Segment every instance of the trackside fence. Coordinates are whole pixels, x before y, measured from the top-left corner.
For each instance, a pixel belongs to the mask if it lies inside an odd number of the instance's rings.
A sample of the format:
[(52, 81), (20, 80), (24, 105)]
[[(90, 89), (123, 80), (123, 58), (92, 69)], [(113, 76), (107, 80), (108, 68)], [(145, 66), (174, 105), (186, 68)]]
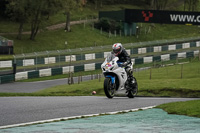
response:
[[(77, 53), (79, 54), (74, 54), (66, 55), (71, 52), (67, 51), (58, 51), (56, 52), (46, 51), (44, 55), (44, 53), (40, 53), (28, 54), (16, 55), (14, 56), (14, 60), (6, 61), (0, 61), (0, 68), (12, 67), (15, 63), (19, 71), (36, 70), (43, 68), (47, 68), (60, 67), (68, 65), (72, 62), (80, 62), (77, 64), (85, 64), (91, 60), (95, 60), (102, 61), (101, 59), (105, 58), (109, 52), (100, 52), (84, 54), (80, 52)], [(159, 46), (146, 47), (138, 48), (126, 48), (127, 52), (131, 55), (139, 55), (149, 53), (157, 53), (165, 51), (174, 51), (183, 49), (194, 48), (200, 47), (200, 41), (193, 41), (195, 42), (190, 42), (184, 43)], [(90, 51), (90, 52), (93, 51), (92, 47)]]
[[(106, 47), (87, 48), (81, 49), (67, 50), (38, 52), (27, 54), (14, 55), (14, 60), (0, 61), (0, 83), (3, 83), (16, 81), (26, 79), (63, 74), (85, 71), (91, 71), (95, 70), (100, 69), (102, 63), (109, 52), (101, 52), (101, 50), (106, 51), (108, 47), (110, 52), (111, 46), (104, 46)], [(194, 57), (199, 56), (199, 52), (200, 42), (198, 37), (196, 38), (186, 38), (192, 41), (187, 42), (183, 39), (155, 41), (133, 44), (135, 43), (125, 44), (123, 45), (131, 56), (135, 58), (131, 59), (134, 63), (134, 65), (161, 62), (172, 60), (176, 60), (180, 58), (190, 58)], [(143, 54), (150, 53), (160, 53), (164, 51), (166, 54), (166, 51), (176, 52), (175, 53), (159, 55), (157, 56), (152, 56), (142, 57)], [(136, 45), (142, 46), (136, 49), (135, 47)], [(184, 50), (188, 52), (179, 52), (180, 50)], [(188, 51), (189, 48), (192, 51)], [(13, 70), (12, 68), (18, 68)], [(154, 46), (150, 46), (154, 44)], [(8, 73), (5, 72), (8, 71)], [(147, 47), (142, 47), (143, 46)]]
[[(49, 68), (31, 71), (29, 71), (19, 72), (14, 75), (12, 75), (0, 76), (0, 83), (5, 83), (10, 82), (27, 79), (33, 78), (37, 78), (47, 76), (51, 76), (55, 75), (72, 73), (86, 71), (91, 71), (96, 70), (101, 68), (101, 66), (102, 62), (100, 63), (91, 63), (87, 64), (77, 65), (66, 66), (58, 68)], [(200, 54), (199, 50), (194, 50), (196, 51), (181, 52), (179, 53), (167, 54), (156, 56), (152, 56), (137, 58), (132, 59), (134, 65), (150, 64), (154, 65), (158, 62), (163, 62), (174, 61), (176, 64), (180, 59), (195, 58), (200, 58)]]

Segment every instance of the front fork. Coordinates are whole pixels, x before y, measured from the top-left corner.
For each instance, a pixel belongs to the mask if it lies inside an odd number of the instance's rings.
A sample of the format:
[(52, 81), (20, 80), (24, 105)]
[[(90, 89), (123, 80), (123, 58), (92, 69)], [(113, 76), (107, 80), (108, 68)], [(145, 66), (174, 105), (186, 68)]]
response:
[(115, 76), (107, 75), (106, 74), (106, 78), (110, 78), (111, 79), (111, 83), (114, 84), (115, 84)]
[(116, 88), (115, 81), (115, 76), (107, 75), (106, 74), (106, 78), (110, 78), (111, 80), (111, 90), (114, 90), (115, 92), (115, 86)]

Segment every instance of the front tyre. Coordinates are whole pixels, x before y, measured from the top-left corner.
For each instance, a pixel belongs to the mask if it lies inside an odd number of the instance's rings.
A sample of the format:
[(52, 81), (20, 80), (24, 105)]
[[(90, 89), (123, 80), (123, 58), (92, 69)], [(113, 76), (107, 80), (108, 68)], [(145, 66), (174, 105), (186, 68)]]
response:
[(110, 78), (105, 78), (104, 83), (104, 89), (105, 95), (109, 98), (113, 98), (115, 93), (115, 86), (114, 88), (115, 84), (112, 84), (112, 83)]
[(129, 90), (127, 96), (130, 98), (134, 98), (137, 94), (138, 90), (138, 86), (136, 78), (134, 76), (134, 79), (133, 79), (135, 82), (131, 89)]

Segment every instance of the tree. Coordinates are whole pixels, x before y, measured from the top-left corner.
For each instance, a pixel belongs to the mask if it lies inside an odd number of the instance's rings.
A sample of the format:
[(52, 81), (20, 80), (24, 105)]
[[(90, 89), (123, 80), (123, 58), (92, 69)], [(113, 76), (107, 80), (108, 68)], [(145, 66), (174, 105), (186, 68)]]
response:
[(62, 1), (60, 0), (35, 0), (33, 1), (29, 0), (31, 1), (30, 4), (31, 4), (29, 12), (30, 10), (31, 14), (31, 20), (30, 18), (31, 24), (31, 32), (30, 39), (33, 40), (34, 40), (39, 30), (42, 23), (47, 20), (48, 17), (49, 19), (49, 15), (53, 15), (54, 14), (61, 9), (61, 7)]
[(18, 32), (17, 39), (21, 39), (22, 35), (23, 27), (24, 23), (27, 22), (30, 15), (29, 13), (31, 13), (27, 10), (29, 10), (28, 7), (29, 3), (28, 5), (29, 1), (27, 0), (8, 0), (8, 2), (6, 11), (7, 15), (11, 18), (10, 19), (19, 23), (19, 28)]
[(197, 10), (198, 6), (199, 0), (184, 0), (184, 11), (188, 10), (189, 11), (193, 11)]
[(157, 10), (164, 10), (167, 4), (168, 4), (168, 0), (153, 0), (151, 4), (153, 4), (154, 9)]
[(20, 39), (21, 39), (21, 34), (23, 30), (23, 27), (24, 23), (29, 22), (31, 25), (31, 32), (30, 39), (33, 40), (34, 40), (40, 28), (41, 24), (49, 18), (49, 16), (54, 14), (58, 11), (61, 10), (62, 4), (62, 0), (6, 0), (9, 2), (7, 6), (7, 14), (9, 14), (10, 18), (15, 21), (19, 23), (19, 30), (17, 38)]
[(154, 3), (154, 0), (145, 0), (145, 3), (149, 5), (151, 7), (153, 7)]
[(72, 0), (63, 0), (62, 3), (64, 4), (62, 4), (65, 11), (66, 19), (66, 23), (65, 30), (67, 31), (71, 31), (70, 23), (71, 17), (71, 11), (75, 9), (80, 5), (80, 1), (76, 0), (78, 1)]
[(47, 8), (44, 12), (44, 14), (48, 15), (47, 16), (47, 20), (48, 20), (50, 16), (56, 13), (62, 9), (62, 0), (47, 0), (47, 4), (46, 2), (47, 6)]
[(107, 18), (102, 18), (98, 21), (100, 22), (95, 23), (94, 27), (95, 25), (95, 29), (96, 28), (100, 30), (107, 31), (105, 32), (110, 32), (114, 33), (115, 31), (119, 33), (120, 33), (120, 30), (122, 30), (122, 26), (121, 22), (118, 22), (114, 20)]
[(6, 17), (9, 17), (5, 14), (6, 10), (6, 6), (8, 3), (8, 1), (6, 0), (0, 0), (0, 17), (8, 18)]
[(145, 3), (155, 10), (164, 10), (166, 7), (168, 3), (168, 0), (145, 0)]

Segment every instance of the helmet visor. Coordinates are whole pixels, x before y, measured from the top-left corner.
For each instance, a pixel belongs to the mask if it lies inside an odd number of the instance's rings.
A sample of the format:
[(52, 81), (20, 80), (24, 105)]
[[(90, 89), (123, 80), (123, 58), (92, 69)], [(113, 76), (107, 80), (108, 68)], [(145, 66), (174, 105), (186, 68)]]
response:
[(121, 48), (117, 48), (119, 49), (113, 49), (113, 51), (116, 55), (117, 54), (120, 52)]

